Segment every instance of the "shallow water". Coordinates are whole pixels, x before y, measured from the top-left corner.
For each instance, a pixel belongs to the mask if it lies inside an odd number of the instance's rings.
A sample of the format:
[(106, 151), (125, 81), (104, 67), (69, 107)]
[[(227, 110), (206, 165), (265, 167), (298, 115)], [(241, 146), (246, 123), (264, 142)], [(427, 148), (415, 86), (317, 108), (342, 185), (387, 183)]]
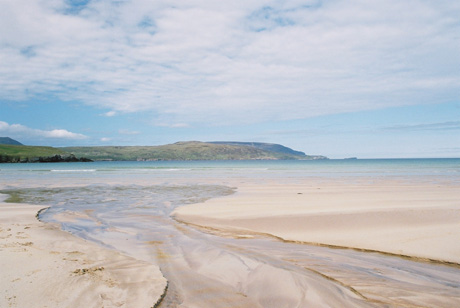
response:
[[(311, 173), (304, 175), (290, 165), (283, 169), (281, 164), (262, 164), (258, 162), (241, 166), (228, 163), (221, 166), (192, 163), (187, 169), (185, 163), (153, 169), (149, 164), (122, 164), (116, 168), (110, 164), (94, 165), (58, 165), (34, 166), (24, 169), (1, 171), (11, 179), (2, 183), (0, 192), (10, 194), (16, 202), (26, 202), (52, 206), (40, 215), (41, 220), (60, 223), (64, 229), (76, 235), (140, 259), (158, 264), (169, 282), (168, 292), (161, 307), (317, 307), (320, 301), (324, 307), (457, 307), (460, 302), (460, 267), (439, 264), (417, 262), (383, 254), (288, 243), (267, 237), (232, 238), (203, 232), (173, 220), (169, 215), (176, 207), (230, 194), (235, 191), (231, 184), (248, 181), (279, 181), (288, 182), (311, 176), (316, 181), (324, 179), (312, 171), (320, 165), (308, 166)], [(390, 171), (391, 178), (422, 181), (458, 181), (456, 171), (438, 166), (415, 172), (412, 164), (404, 170)], [(379, 176), (388, 177), (378, 169), (360, 165), (352, 170), (335, 172), (334, 178), (346, 176), (348, 180), (370, 181)], [(334, 168), (322, 165), (326, 171)], [(443, 177), (437, 176), (442, 171)]]

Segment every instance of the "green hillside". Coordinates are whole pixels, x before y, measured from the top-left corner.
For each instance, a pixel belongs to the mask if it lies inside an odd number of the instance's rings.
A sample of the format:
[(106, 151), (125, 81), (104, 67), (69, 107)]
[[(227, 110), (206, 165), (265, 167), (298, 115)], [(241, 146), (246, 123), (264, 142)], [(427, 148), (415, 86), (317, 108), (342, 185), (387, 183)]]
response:
[[(127, 161), (146, 160), (274, 160), (325, 159), (325, 157), (319, 156), (308, 156), (301, 152), (276, 144), (226, 142), (209, 143), (194, 141), (189, 142), (178, 142), (173, 144), (157, 146), (107, 146), (85, 147), (72, 147), (58, 148), (38, 146), (10, 145), (4, 145), (0, 144), (0, 162), (4, 163), (17, 162), (54, 162), (73, 161), (102, 160)], [(78, 159), (75, 157), (85, 157)]]
[(109, 146), (87, 147), (66, 147), (61, 149), (78, 156), (82, 156), (95, 160), (113, 160), (124, 161), (147, 160), (229, 160), (274, 159), (315, 159), (318, 157), (307, 156), (303, 154), (296, 154), (277, 152), (265, 150), (252, 146), (208, 143), (195, 141), (189, 142), (178, 142), (173, 144), (157, 146)]
[(57, 148), (40, 146), (9, 145), (0, 144), (0, 163), (32, 162), (51, 162), (74, 161), (87, 161), (87, 159), (78, 159), (69, 153)]
[(288, 154), (296, 156), (305, 156), (305, 153), (300, 151), (296, 151), (292, 149), (279, 144), (266, 143), (256, 142), (239, 142), (229, 141), (231, 142), (223, 141), (215, 141), (209, 143), (218, 144), (234, 145), (241, 146), (248, 146), (258, 148), (267, 151), (279, 153)]
[(51, 147), (37, 146), (12, 145), (6, 145), (0, 144), (0, 155), (4, 155), (25, 158), (42, 157), (58, 155), (64, 155), (68, 153), (60, 149), (55, 148)]

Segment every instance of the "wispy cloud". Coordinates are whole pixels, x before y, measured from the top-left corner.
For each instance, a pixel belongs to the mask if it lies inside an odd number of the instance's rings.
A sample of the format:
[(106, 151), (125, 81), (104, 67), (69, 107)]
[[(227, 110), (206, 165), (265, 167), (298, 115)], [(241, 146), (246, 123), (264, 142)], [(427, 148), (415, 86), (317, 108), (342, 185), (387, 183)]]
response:
[(0, 16), (0, 100), (24, 101), (36, 97), (51, 95), (65, 101), (70, 100), (111, 110), (105, 116), (134, 112), (151, 112), (159, 123), (203, 123), (223, 124), (296, 119), (328, 114), (380, 108), (401, 105), (451, 101), (459, 98), (460, 78), (460, 47), (458, 43), (460, 2), (456, 1), (357, 1), (225, 1), (80, 1), (74, 6), (71, 1), (20, 1), (3, 1)]
[(59, 139), (78, 140), (88, 138), (85, 135), (71, 132), (63, 129), (43, 130), (30, 128), (26, 126), (19, 124), (10, 124), (6, 122), (0, 121), (0, 133), (10, 137), (25, 137), (29, 138), (34, 137), (52, 139)]
[(185, 128), (190, 127), (190, 125), (186, 123), (178, 123), (170, 122), (172, 123), (165, 122), (161, 122), (163, 123), (157, 123), (154, 125), (160, 127), (177, 128)]
[(455, 130), (460, 130), (460, 121), (447, 121), (449, 122), (433, 123), (428, 123), (408, 125), (398, 125), (386, 127), (383, 129), (387, 130), (408, 131), (443, 131), (448, 130), (446, 131)]
[(137, 135), (141, 133), (137, 131), (135, 131), (125, 129), (121, 129), (117, 132), (119, 132), (119, 134), (124, 135)]

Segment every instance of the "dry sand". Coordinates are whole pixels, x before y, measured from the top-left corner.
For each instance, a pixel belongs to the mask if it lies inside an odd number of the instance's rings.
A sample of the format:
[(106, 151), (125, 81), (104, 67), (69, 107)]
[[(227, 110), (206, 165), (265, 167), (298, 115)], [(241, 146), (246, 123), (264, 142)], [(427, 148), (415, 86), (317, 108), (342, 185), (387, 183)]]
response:
[(240, 183), (236, 194), (227, 197), (212, 199), (204, 203), (184, 206), (172, 213), (177, 220), (209, 228), (242, 234), (252, 232), (270, 234), (285, 240), (372, 250), (401, 255), (456, 263), (460, 263), (460, 186), (455, 184), (441, 185), (434, 183), (402, 183), (395, 181), (380, 181), (372, 183), (352, 183), (328, 182), (313, 183), (306, 180), (301, 183), (290, 184), (248, 183)]
[(122, 255), (118, 252), (103, 248), (62, 231), (55, 225), (42, 223), (36, 219), (35, 214), (43, 207), (33, 205), (0, 203), (0, 266), (1, 270), (0, 289), (2, 293), (0, 297), (0, 307), (153, 307), (162, 295), (166, 286), (166, 281), (157, 266)]

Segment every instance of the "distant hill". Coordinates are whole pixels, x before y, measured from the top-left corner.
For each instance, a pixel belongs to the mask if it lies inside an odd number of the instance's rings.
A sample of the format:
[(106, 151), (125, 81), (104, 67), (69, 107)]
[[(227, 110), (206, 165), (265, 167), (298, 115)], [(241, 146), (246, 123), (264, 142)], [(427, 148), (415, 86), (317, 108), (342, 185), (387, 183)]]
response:
[(0, 144), (11, 145), (24, 145), (19, 142), (9, 137), (0, 137)]
[(303, 152), (294, 150), (285, 146), (278, 144), (267, 143), (253, 142), (236, 142), (218, 141), (210, 142), (210, 143), (217, 144), (235, 145), (240, 146), (249, 146), (261, 149), (267, 151), (275, 152), (276, 153), (280, 153), (298, 156), (303, 156), (307, 155)]
[[(148, 160), (252, 160), (256, 159), (261, 160), (292, 159), (327, 159), (322, 156), (308, 156), (301, 152), (295, 151), (280, 145), (273, 145), (265, 144), (265, 150), (262, 143), (256, 143), (260, 146), (254, 146), (247, 144), (238, 144), (234, 142), (227, 144), (223, 142), (219, 142), (213, 143), (209, 142), (189, 141), (187, 142), (179, 142), (172, 144), (157, 146), (107, 146), (85, 147), (66, 147), (61, 149), (77, 156), (86, 157), (93, 160), (106, 160), (125, 161)], [(276, 150), (267, 150), (271, 148)]]

